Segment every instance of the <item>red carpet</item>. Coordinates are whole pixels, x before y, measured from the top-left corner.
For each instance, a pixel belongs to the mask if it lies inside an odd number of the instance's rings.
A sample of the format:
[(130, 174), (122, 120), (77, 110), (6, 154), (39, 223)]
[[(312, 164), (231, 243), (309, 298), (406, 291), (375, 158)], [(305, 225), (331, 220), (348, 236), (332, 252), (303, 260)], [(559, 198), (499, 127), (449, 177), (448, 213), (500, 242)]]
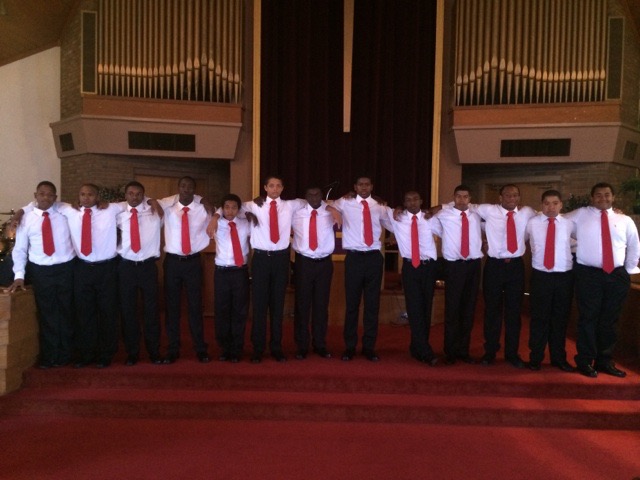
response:
[[(133, 367), (123, 366), (124, 354), (107, 370), (65, 368), (46, 371), (29, 370), (23, 390), (0, 398), (0, 433), (4, 441), (0, 454), (0, 478), (53, 478), (68, 479), (125, 478), (324, 479), (329, 478), (538, 479), (630, 479), (640, 475), (640, 378), (634, 365), (620, 364), (630, 373), (625, 380), (605, 376), (589, 379), (544, 365), (541, 373), (516, 369), (500, 361), (492, 367), (462, 364), (430, 368), (411, 359), (407, 353), (409, 329), (381, 325), (378, 350), (382, 360), (375, 365), (359, 357), (350, 363), (313, 356), (280, 364), (266, 357), (261, 365), (220, 363), (198, 364), (188, 345), (188, 334), (183, 337), (182, 357), (175, 365), (155, 366), (144, 361)], [(336, 357), (342, 352), (341, 328), (331, 327), (329, 345)], [(441, 354), (443, 325), (432, 328), (432, 345)], [(479, 357), (482, 352), (480, 323), (475, 328), (472, 355)], [(287, 324), (285, 349), (293, 354), (291, 324)], [(209, 340), (214, 335), (209, 321), (207, 332)], [(571, 357), (575, 345), (568, 344)], [(218, 349), (210, 348), (214, 359)], [(521, 343), (526, 346), (526, 331)]]

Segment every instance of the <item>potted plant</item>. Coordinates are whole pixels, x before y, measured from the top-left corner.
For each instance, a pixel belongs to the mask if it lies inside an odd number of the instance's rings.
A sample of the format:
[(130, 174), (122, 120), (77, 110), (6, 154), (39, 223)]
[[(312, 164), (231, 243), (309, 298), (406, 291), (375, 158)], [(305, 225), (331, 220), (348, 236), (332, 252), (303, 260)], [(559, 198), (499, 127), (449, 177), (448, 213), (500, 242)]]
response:
[(620, 189), (620, 193), (627, 193), (629, 192), (633, 193), (633, 198), (632, 209), (634, 214), (640, 214), (640, 177), (634, 177), (627, 180), (622, 183)]

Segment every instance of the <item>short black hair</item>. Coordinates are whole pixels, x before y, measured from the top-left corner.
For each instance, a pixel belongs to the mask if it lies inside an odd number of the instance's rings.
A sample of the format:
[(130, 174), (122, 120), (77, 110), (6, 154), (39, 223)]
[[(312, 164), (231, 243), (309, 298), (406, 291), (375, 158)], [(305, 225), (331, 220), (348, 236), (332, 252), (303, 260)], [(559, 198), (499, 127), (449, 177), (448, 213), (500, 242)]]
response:
[(543, 201), (548, 197), (555, 196), (562, 200), (562, 197), (560, 192), (554, 189), (550, 189), (542, 193), (541, 197), (541, 201)]
[(269, 180), (273, 179), (277, 179), (278, 180), (284, 185), (284, 181), (282, 176), (278, 174), (272, 173), (273, 174), (269, 174), (264, 177), (263, 184), (265, 186), (267, 185)]
[(242, 206), (242, 202), (239, 196), (235, 194), (231, 193), (228, 194), (222, 197), (221, 202), (221, 206), (224, 207), (225, 202), (230, 201), (236, 202), (239, 210)]
[(139, 182), (134, 180), (129, 182), (125, 185), (124, 192), (125, 192), (125, 194), (129, 187), (136, 187), (141, 189), (144, 194), (145, 190), (145, 189), (143, 185)]
[(514, 184), (510, 183), (502, 186), (499, 191), (499, 194), (502, 195), (504, 190), (511, 187), (516, 188), (518, 192), (518, 194), (520, 194), (520, 190), (518, 186)]
[(591, 198), (595, 194), (595, 190), (598, 189), (609, 188), (611, 191), (612, 195), (616, 195), (614, 189), (612, 185), (606, 182), (600, 182), (596, 184), (591, 188)]
[(196, 181), (193, 177), (189, 176), (182, 176), (178, 181), (178, 186), (184, 180), (188, 180), (192, 182), (194, 186), (195, 189), (196, 185)]
[(369, 174), (365, 172), (361, 172), (361, 173), (355, 176), (354, 179), (353, 183), (354, 185), (357, 184), (359, 179), (365, 178), (369, 180), (373, 185), (374, 183), (373, 177)]
[(459, 184), (461, 185), (456, 186), (454, 190), (454, 194), (460, 191), (465, 191), (471, 193), (471, 188), (468, 186), (464, 184)]
[(90, 183), (83, 183), (80, 188), (87, 187), (91, 188), (91, 189), (95, 190), (96, 194), (99, 194), (100, 188), (96, 184)]
[(48, 186), (52, 188), (55, 194), (56, 193), (57, 195), (57, 190), (55, 186), (52, 182), (48, 181), (43, 181), (39, 182), (36, 188), (37, 191), (41, 186)]

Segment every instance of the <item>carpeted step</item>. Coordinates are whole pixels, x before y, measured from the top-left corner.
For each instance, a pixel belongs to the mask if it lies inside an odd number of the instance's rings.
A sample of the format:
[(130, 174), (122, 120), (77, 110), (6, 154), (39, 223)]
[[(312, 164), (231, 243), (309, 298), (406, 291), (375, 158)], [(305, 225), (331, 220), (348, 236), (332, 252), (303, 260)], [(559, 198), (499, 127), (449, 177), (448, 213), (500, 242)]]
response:
[(289, 420), (335, 422), (414, 423), (460, 425), (483, 425), (546, 428), (552, 427), (621, 430), (640, 430), (640, 401), (543, 398), (431, 395), (415, 394), (343, 393), (205, 390), (190, 390), (110, 388), (40, 388), (5, 398), (1, 405), (3, 413), (14, 415), (68, 415), (77, 417), (214, 419), (257, 420)]

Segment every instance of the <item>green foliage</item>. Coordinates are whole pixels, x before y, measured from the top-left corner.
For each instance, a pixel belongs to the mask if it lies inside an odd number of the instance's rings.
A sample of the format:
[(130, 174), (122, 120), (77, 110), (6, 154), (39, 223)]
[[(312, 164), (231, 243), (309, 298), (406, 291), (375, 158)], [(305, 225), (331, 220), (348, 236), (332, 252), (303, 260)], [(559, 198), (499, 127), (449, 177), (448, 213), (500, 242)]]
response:
[(120, 202), (125, 200), (125, 193), (124, 189), (126, 184), (122, 184), (114, 187), (103, 186), (99, 186), (98, 195), (99, 199), (110, 203), (115, 202)]

